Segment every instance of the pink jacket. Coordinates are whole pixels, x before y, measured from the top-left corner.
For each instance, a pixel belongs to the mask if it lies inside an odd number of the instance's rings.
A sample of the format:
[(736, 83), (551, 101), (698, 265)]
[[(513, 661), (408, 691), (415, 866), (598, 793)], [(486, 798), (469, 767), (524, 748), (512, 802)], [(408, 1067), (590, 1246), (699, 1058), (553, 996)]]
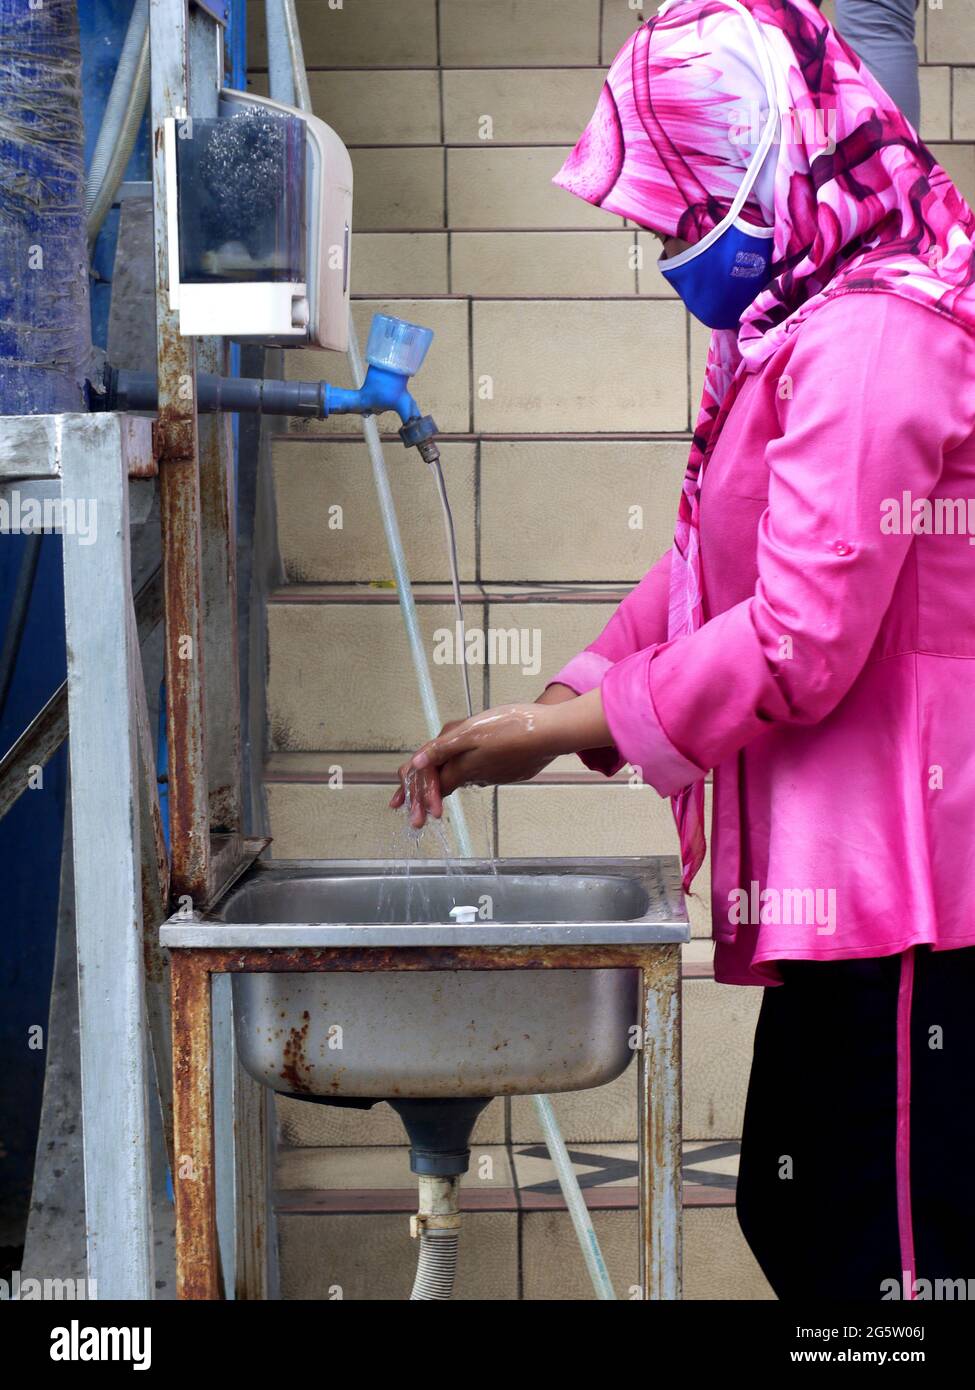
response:
[(740, 391), (707, 466), (701, 497), (701, 548), (706, 622), (690, 635), (667, 641), (669, 554), (663, 557), (619, 607), (599, 637), (552, 678), (581, 693), (599, 685), (615, 747), (583, 755), (586, 764), (609, 774), (629, 762), (663, 796), (712, 771), (711, 889), (716, 979), (733, 984), (777, 983), (776, 959), (878, 957), (926, 942), (940, 949), (975, 945), (975, 343), (966, 330), (930, 309), (892, 295), (850, 292), (819, 307)]

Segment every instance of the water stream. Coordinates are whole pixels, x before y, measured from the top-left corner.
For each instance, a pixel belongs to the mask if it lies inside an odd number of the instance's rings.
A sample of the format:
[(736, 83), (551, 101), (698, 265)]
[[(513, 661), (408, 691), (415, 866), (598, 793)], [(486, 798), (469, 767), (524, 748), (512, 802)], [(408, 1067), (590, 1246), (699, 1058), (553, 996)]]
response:
[[(427, 818), (425, 827), (418, 829), (410, 825), (410, 805), (408, 796), (404, 806), (394, 813), (401, 819), (394, 829), (379, 897), (379, 921), (385, 921), (392, 906), (390, 884), (405, 876), (408, 886), (405, 897), (406, 909), (402, 916), (407, 923), (441, 920), (430, 901), (429, 876), (413, 878), (414, 865), (428, 861), (432, 857), (423, 853), (424, 835), (429, 832), (438, 842), (440, 855), (445, 873), (453, 881), (452, 906), (475, 905), (482, 916), (487, 905), (479, 902), (469, 903), (470, 889), (465, 889), (465, 872), (455, 858), (448, 823), (450, 819), (450, 802), (446, 803), (444, 819)], [(461, 640), (463, 687), (468, 718), (474, 714), (466, 651), (464, 610), (460, 584), (454, 523), (440, 461), (437, 457), (430, 461), (443, 513), (454, 603)], [(474, 808), (479, 814), (483, 842), (490, 847), (494, 837), (492, 788), (465, 788), (465, 809)], [(500, 888), (500, 877), (496, 857), (491, 853), (480, 860)], [(391, 867), (390, 861), (405, 861), (405, 870)]]

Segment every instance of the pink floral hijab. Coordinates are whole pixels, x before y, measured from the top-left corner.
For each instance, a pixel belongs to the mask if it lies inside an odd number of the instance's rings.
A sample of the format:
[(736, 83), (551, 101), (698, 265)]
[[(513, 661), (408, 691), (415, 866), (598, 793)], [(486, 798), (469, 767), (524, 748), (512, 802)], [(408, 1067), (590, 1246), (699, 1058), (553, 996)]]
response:
[[(975, 330), (975, 217), (952, 182), (881, 87), (810, 0), (741, 0), (769, 40), (781, 124), (776, 144), (741, 214), (750, 222), (774, 226), (772, 280), (744, 313), (739, 329), (713, 332), (701, 402), (680, 501), (671, 566), (669, 639), (694, 632), (704, 620), (697, 508), (704, 469), (744, 374), (757, 371), (820, 304), (843, 293), (894, 292)], [(554, 181), (577, 195), (654, 231), (696, 242), (724, 217), (750, 161), (768, 113), (767, 90), (746, 18), (720, 0), (679, 0), (631, 34), (612, 64), (594, 115)], [(680, 836), (685, 889), (705, 856), (703, 779), (671, 798)]]

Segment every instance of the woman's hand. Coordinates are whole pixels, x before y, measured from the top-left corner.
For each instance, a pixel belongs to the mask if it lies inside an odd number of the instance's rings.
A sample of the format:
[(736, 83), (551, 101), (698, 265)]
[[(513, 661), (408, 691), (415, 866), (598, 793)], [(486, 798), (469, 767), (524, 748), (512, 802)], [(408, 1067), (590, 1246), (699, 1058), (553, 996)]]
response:
[(559, 754), (611, 743), (597, 689), (584, 696), (563, 698), (544, 703), (511, 704), (490, 709), (467, 720), (451, 722), (399, 769), (401, 785), (389, 803), (391, 807), (400, 807), (409, 797), (412, 824), (418, 828), (425, 824), (427, 813), (439, 818), (443, 810), (443, 798), (465, 784), (504, 784), (531, 779)]

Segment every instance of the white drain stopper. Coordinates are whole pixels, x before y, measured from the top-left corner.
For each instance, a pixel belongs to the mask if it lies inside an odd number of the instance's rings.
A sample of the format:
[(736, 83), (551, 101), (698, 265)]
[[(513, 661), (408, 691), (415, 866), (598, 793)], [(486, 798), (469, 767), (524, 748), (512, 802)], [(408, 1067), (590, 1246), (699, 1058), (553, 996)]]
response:
[(478, 909), (474, 906), (456, 906), (451, 909), (449, 914), (455, 923), (465, 925), (476, 923)]

